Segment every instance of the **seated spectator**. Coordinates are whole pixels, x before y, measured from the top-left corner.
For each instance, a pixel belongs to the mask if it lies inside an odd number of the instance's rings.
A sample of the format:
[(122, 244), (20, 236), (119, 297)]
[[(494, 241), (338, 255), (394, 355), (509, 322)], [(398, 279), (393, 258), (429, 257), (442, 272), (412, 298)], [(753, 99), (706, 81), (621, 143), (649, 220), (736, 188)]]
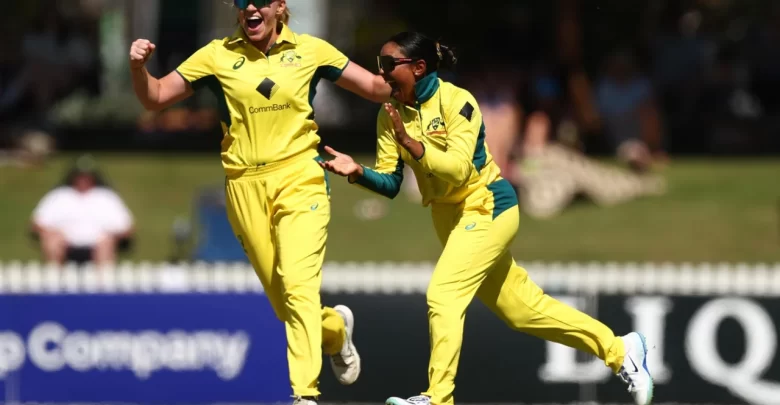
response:
[(38, 237), (45, 260), (50, 263), (62, 264), (66, 262), (84, 263), (90, 261), (99, 266), (112, 265), (115, 261), (118, 248), (126, 247), (133, 232), (133, 219), (131, 213), (117, 193), (107, 187), (91, 159), (81, 158), (67, 176), (64, 184), (47, 193), (34, 210), (32, 219), (33, 233)]
[(522, 145), (522, 159), (516, 164), (513, 178), (517, 181), (521, 209), (529, 216), (537, 218), (550, 218), (561, 213), (579, 196), (585, 197), (597, 206), (608, 207), (647, 196), (657, 196), (665, 193), (666, 183), (662, 176), (651, 173), (638, 174), (626, 169), (603, 163), (589, 158), (578, 151), (551, 140), (551, 121), (544, 112), (533, 112), (528, 118)]

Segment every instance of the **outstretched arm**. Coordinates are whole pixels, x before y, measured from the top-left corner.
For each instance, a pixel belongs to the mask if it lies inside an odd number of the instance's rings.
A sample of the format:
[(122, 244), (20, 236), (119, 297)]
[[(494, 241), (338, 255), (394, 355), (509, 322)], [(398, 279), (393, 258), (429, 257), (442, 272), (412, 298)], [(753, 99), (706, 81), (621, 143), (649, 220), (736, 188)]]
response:
[(349, 156), (338, 152), (326, 146), (325, 150), (336, 158), (321, 164), (324, 168), (339, 175), (347, 176), (350, 183), (355, 184), (384, 196), (392, 199), (399, 193), (403, 179), (403, 161), (400, 156), (398, 148), (392, 134), (388, 116), (381, 111), (377, 123), (377, 162), (373, 169), (358, 164)]
[(381, 76), (374, 74), (357, 64), (349, 60), (344, 54), (331, 44), (324, 40), (318, 38), (314, 38), (316, 46), (318, 72), (320, 76), (351, 92), (374, 102), (384, 102), (389, 100), (391, 95), (391, 88)]
[(351, 61), (343, 72), (341, 76), (335, 83), (341, 87), (354, 93), (366, 99), (379, 103), (384, 102), (389, 100), (391, 95), (391, 86), (380, 76), (372, 73)]

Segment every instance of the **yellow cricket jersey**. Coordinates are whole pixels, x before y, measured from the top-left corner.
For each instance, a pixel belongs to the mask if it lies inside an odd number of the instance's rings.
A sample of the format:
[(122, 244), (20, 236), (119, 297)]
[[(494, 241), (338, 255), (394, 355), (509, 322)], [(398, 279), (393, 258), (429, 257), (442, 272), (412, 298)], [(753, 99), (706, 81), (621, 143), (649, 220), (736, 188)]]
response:
[(240, 27), (232, 37), (214, 40), (197, 51), (175, 70), (196, 89), (207, 88), (216, 95), (224, 137), (221, 146), (222, 163), (227, 172), (240, 172), (246, 169), (270, 164), (304, 153), (315, 154), (319, 139), (312, 104), (320, 78), (337, 81), (349, 62), (347, 57), (324, 40), (308, 35), (294, 33), (285, 25), (273, 47), (265, 54), (250, 43)]
[(517, 204), (516, 193), (509, 183), (500, 176), (500, 168), (494, 163), (485, 141), (485, 129), (481, 112), (475, 99), (468, 91), (438, 78), (434, 72), (416, 83), (415, 90), (418, 101), (414, 107), (392, 100), (399, 113), (409, 136), (423, 143), (425, 150), (424, 154), (418, 161), (395, 141), (392, 121), (385, 110), (381, 108), (377, 121), (377, 159), (375, 169), (364, 168), (364, 175), (355, 181), (358, 185), (393, 199), (398, 194), (403, 178), (404, 164), (408, 164), (414, 173), (422, 196), (424, 207), (432, 203), (459, 204), (476, 193), (493, 194), (493, 202), (499, 212)]

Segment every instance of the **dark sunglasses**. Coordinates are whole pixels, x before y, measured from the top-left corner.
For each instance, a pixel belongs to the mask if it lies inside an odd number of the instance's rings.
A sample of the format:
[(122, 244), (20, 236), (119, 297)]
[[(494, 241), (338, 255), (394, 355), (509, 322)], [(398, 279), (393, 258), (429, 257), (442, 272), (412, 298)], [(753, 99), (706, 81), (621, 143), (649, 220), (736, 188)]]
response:
[(274, 1), (272, 0), (233, 0), (233, 3), (236, 8), (243, 10), (247, 8), (249, 4), (253, 4), (256, 8), (260, 8), (268, 6)]
[(397, 58), (387, 55), (382, 56), (377, 56), (378, 68), (385, 73), (389, 73), (393, 71), (395, 67), (400, 65), (412, 63), (417, 61), (420, 59), (410, 58)]

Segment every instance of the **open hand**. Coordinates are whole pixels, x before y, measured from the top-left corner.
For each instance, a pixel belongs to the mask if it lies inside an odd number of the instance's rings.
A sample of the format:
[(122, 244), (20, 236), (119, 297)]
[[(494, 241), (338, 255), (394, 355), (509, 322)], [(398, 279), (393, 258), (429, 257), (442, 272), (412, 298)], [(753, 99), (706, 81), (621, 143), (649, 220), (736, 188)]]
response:
[(402, 145), (406, 145), (411, 138), (408, 135), (406, 131), (399, 113), (391, 103), (385, 103), (384, 107), (391, 119), (393, 125), (395, 141)]
[(425, 152), (425, 147), (422, 143), (413, 139), (406, 131), (399, 113), (391, 103), (385, 103), (384, 108), (390, 117), (394, 131), (393, 130), (395, 140), (400, 146), (408, 151), (414, 159), (418, 160), (422, 158)]
[(339, 152), (328, 146), (325, 146), (325, 151), (334, 156), (334, 159), (326, 161), (319, 161), (320, 166), (329, 171), (338, 175), (354, 177), (362, 174), (362, 167), (358, 164), (348, 155)]

